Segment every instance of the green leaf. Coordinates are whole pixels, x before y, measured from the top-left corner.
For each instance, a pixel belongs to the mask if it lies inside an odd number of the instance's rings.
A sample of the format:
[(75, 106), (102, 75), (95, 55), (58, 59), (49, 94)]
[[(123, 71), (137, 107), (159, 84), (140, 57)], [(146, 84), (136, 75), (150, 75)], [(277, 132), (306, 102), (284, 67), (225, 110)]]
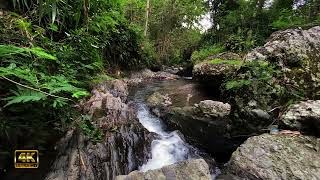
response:
[(10, 55), (17, 54), (25, 52), (25, 49), (23, 48), (18, 47), (10, 45), (0, 45), (0, 57), (2, 57)]
[(37, 56), (44, 59), (56, 60), (58, 59), (54, 56), (45, 52), (45, 50), (39, 47), (33, 47), (35, 48), (28, 49), (28, 50)]
[(78, 91), (74, 93), (73, 93), (72, 97), (76, 98), (85, 97), (83, 96), (87, 96), (90, 94), (86, 91)]
[(227, 90), (236, 89), (243, 87), (243, 86), (247, 86), (251, 84), (251, 81), (249, 80), (237, 80), (239, 81), (233, 80), (235, 81), (228, 81), (225, 86)]
[(16, 95), (15, 96), (11, 96), (3, 99), (9, 102), (3, 107), (6, 107), (13, 104), (24, 103), (29, 102), (33, 102), (43, 100), (45, 100), (47, 96), (45, 94), (38, 92), (30, 90), (25, 89), (21, 89), (17, 92), (12, 92)]
[(57, 99), (54, 99), (52, 106), (55, 108), (60, 108), (66, 105), (67, 105), (67, 101), (65, 99), (59, 98), (55, 98)]
[(50, 24), (49, 30), (50, 29), (55, 32), (59, 31), (58, 30), (58, 26), (54, 24)]

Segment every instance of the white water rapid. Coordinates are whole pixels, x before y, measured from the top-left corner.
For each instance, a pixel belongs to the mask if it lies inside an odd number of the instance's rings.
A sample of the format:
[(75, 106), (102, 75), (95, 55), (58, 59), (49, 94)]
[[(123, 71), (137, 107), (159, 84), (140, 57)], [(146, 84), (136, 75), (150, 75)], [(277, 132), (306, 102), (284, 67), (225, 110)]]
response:
[(145, 164), (141, 166), (140, 170), (144, 172), (149, 170), (156, 169), (160, 168), (164, 166), (176, 163), (176, 162), (184, 160), (188, 158), (189, 150), (186, 143), (181, 139), (176, 131), (170, 132), (164, 132), (163, 125), (160, 119), (151, 114), (148, 108), (145, 104), (141, 103), (138, 107), (138, 117), (141, 124), (148, 130), (157, 134), (159, 138), (153, 141), (151, 145), (151, 151), (152, 157)]

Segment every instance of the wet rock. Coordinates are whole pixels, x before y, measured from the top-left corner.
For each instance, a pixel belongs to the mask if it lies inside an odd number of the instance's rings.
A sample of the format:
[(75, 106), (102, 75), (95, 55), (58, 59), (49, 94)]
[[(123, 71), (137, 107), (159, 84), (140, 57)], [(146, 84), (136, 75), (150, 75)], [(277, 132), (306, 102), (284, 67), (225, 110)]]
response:
[(100, 85), (92, 91), (93, 95), (84, 105), (83, 113), (92, 116), (92, 122), (95, 127), (101, 129), (102, 133), (102, 141), (96, 143), (84, 135), (80, 129), (70, 130), (57, 146), (58, 152), (58, 156), (52, 167), (51, 171), (47, 176), (46, 180), (61, 179), (113, 179), (118, 175), (123, 174), (127, 174), (132, 171), (138, 169), (148, 157), (149, 150), (152, 136), (142, 127), (137, 118), (133, 107), (129, 104), (125, 103), (126, 97), (126, 85), (122, 82), (116, 80), (116, 82), (106, 82), (115, 84), (111, 85)]
[(254, 109), (250, 111), (252, 112), (251, 113), (259, 119), (265, 119), (269, 120), (271, 117), (267, 112), (261, 109)]
[(310, 100), (306, 101), (303, 101), (290, 107), (288, 111), (283, 115), (281, 119), (285, 126), (292, 129), (301, 131), (307, 134), (318, 135), (316, 136), (320, 137), (320, 100)]
[(171, 101), (170, 97), (167, 96), (169, 95), (162, 95), (161, 93), (157, 92), (153, 93), (152, 95), (147, 98), (147, 102), (150, 107), (158, 107), (167, 106), (172, 104)]
[(160, 180), (168, 179), (181, 180), (211, 180), (211, 176), (209, 170), (208, 164), (202, 159), (192, 159), (190, 160), (182, 161), (175, 164), (163, 167), (160, 169), (150, 170), (146, 172), (142, 172), (136, 171), (132, 172), (128, 175), (124, 176), (119, 176), (115, 179), (118, 180), (141, 180), (145, 179)]
[[(218, 159), (226, 157), (225, 153), (230, 153), (235, 149), (237, 144), (233, 142), (233, 140), (229, 138), (228, 132), (230, 120), (229, 119), (229, 114), (231, 109), (230, 105), (220, 102), (208, 100), (202, 101), (198, 104), (191, 106), (176, 107), (174, 104), (170, 106), (164, 106), (164, 98), (159, 98), (157, 100), (161, 99), (159, 103), (153, 103), (153, 106), (151, 106), (151, 110), (158, 116), (162, 118), (171, 130), (178, 130), (182, 132), (189, 143), (196, 145), (197, 147), (205, 149), (209, 153), (217, 155)], [(156, 93), (161, 97), (162, 94)]]
[(171, 74), (176, 74), (180, 71), (184, 69), (182, 67), (178, 67), (170, 66), (172, 67), (166, 66), (162, 66), (162, 71), (167, 72)]
[(205, 100), (210, 98), (212, 97), (205, 92), (201, 91), (203, 87), (196, 83), (183, 80), (179, 81), (181, 82), (176, 81), (172, 81), (170, 87), (163, 88), (160, 92), (165, 95), (167, 95), (170, 99), (172, 103), (172, 106), (181, 107), (187, 106), (191, 106), (203, 100)]
[[(238, 65), (234, 63), (227, 63), (228, 61), (241, 60), (240, 56), (234, 53), (226, 52), (227, 53), (223, 53), (213, 56), (209, 57), (208, 59), (195, 65), (193, 69), (193, 77), (198, 80), (205, 81), (221, 81), (227, 76), (231, 74), (237, 69)], [(212, 59), (213, 61), (215, 59), (219, 59), (224, 61), (226, 62), (216, 63), (212, 63)]]
[(226, 173), (236, 175), (232, 177), (240, 177), (240, 179), (320, 179), (320, 158), (319, 154), (320, 146), (320, 139), (315, 137), (303, 136), (277, 135), (263, 134), (263, 135), (251, 137), (235, 151), (227, 165), (227, 169)]

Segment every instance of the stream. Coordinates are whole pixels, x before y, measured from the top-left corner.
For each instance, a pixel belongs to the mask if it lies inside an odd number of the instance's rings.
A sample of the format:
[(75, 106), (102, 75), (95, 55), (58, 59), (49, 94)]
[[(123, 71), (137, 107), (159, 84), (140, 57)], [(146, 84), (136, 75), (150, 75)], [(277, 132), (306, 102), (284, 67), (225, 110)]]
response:
[(144, 171), (160, 168), (167, 165), (173, 164), (180, 161), (187, 159), (189, 154), (189, 150), (188, 146), (180, 137), (176, 131), (170, 132), (166, 132), (162, 123), (160, 119), (151, 114), (146, 105), (142, 101), (138, 105), (138, 117), (141, 124), (149, 131), (157, 134), (158, 138), (152, 142), (151, 147), (151, 153), (152, 157), (141, 167), (141, 171), (146, 172)]
[[(156, 91), (167, 94), (170, 96), (173, 106), (179, 107), (183, 107), (187, 105), (192, 105), (206, 99), (214, 99), (210, 95), (200, 90), (196, 84), (190, 80), (181, 80), (163, 81), (159, 81), (150, 83), (133, 88), (130, 91), (129, 100), (134, 102), (137, 108), (137, 117), (144, 128), (153, 133), (155, 138), (151, 143), (151, 146), (149, 154), (145, 163), (140, 166), (136, 166), (137, 169), (143, 172), (150, 170), (157, 169), (185, 160), (193, 158), (202, 158), (209, 161), (208, 164), (212, 165), (210, 159), (213, 159), (204, 151), (191, 142), (187, 142), (183, 134), (169, 125), (164, 121), (153, 114), (146, 103), (146, 98)], [(37, 144), (41, 144), (38, 141), (46, 142), (43, 147), (37, 146), (19, 146), (19, 148), (26, 149), (39, 149), (40, 153), (41, 164), (39, 169), (15, 169), (11, 160), (12, 156), (6, 159), (8, 169), (5, 169), (0, 166), (0, 170), (6, 173), (0, 173), (0, 179), (44, 179), (55, 161), (58, 160), (56, 156), (59, 152), (55, 149), (55, 145), (62, 136), (61, 133), (49, 131), (51, 127), (47, 127), (42, 130), (48, 132), (45, 137), (42, 132), (30, 140), (34, 141), (38, 139)], [(121, 149), (124, 151), (119, 151), (118, 147), (125, 148), (117, 145), (115, 149), (109, 149), (110, 151), (114, 150), (114, 159), (111, 158), (109, 163), (119, 164), (120, 152), (131, 151), (127, 149)], [(110, 170), (114, 174), (118, 175), (122, 167), (120, 164), (117, 168), (112, 164)], [(219, 171), (212, 166), (212, 177), (214, 178)], [(69, 153), (72, 150), (73, 146), (71, 142), (67, 149)], [(186, 99), (188, 94), (192, 94), (192, 97), (187, 102)], [(116, 145), (118, 141), (109, 140)], [(123, 137), (119, 135), (118, 139), (122, 140)], [(65, 160), (62, 160), (60, 164), (64, 166), (63, 164)], [(125, 131), (124, 134), (133, 132)], [(131, 159), (130, 160), (128, 166), (129, 168), (132, 164), (130, 166)], [(85, 153), (87, 149), (83, 148)], [(102, 151), (106, 152), (107, 148)], [(59, 173), (54, 175), (60, 175)], [(105, 176), (106, 178), (110, 176)]]
[[(157, 91), (168, 92), (174, 92), (179, 87), (190, 86), (190, 80), (177, 80), (173, 81), (169, 81), (157, 82), (146, 85), (135, 90), (132, 99), (136, 103), (138, 112), (137, 111), (138, 118), (140, 122), (147, 130), (156, 134), (156, 139), (152, 141), (151, 146), (151, 156), (145, 164), (140, 167), (140, 171), (145, 172), (149, 170), (157, 169), (167, 165), (171, 165), (180, 161), (195, 157), (199, 157), (200, 152), (195, 148), (191, 145), (187, 143), (178, 131), (168, 131), (166, 126), (162, 120), (156, 116), (152, 114), (149, 108), (146, 104), (146, 98), (151, 94)], [(172, 99), (173, 104), (177, 106), (181, 106), (185, 105), (185, 101), (186, 97), (184, 93), (178, 94)], [(192, 103), (198, 102), (209, 97), (202, 95), (199, 93), (192, 97), (191, 102)]]

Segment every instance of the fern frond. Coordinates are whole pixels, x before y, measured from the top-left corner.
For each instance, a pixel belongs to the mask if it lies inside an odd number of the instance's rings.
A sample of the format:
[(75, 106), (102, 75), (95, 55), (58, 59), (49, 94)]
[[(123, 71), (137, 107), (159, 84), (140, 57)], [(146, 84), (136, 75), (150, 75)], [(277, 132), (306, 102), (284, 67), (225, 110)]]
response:
[(0, 45), (0, 57), (8, 56), (16, 54), (23, 53), (25, 50), (26, 49), (10, 45)]
[(46, 52), (43, 48), (37, 47), (27, 48), (23, 48), (15, 46), (9, 45), (0, 45), (0, 57), (9, 56), (16, 54), (19, 54), (28, 55), (28, 53), (31, 53), (35, 55), (40, 58), (45, 59), (53, 60), (57, 60), (58, 59), (54, 56)]
[(34, 54), (40, 58), (52, 60), (56, 60), (58, 59), (54, 56), (45, 52), (45, 50), (39, 47), (36, 47), (32, 48), (26, 50)]
[(9, 102), (3, 107), (6, 107), (10, 105), (19, 103), (34, 102), (42, 100), (44, 100), (48, 97), (45, 94), (38, 92), (26, 89), (24, 89), (20, 88), (19, 91), (16, 91), (12, 93), (16, 96), (11, 96), (3, 99)]
[(67, 105), (67, 101), (65, 99), (57, 98), (55, 99), (54, 100), (52, 106), (55, 108), (59, 108), (64, 106)]
[(86, 91), (82, 90), (83, 91), (80, 90), (75, 92), (74, 92), (72, 96), (72, 97), (76, 98), (80, 99), (78, 98), (84, 97), (89, 95), (90, 94)]
[(27, 67), (21, 66), (23, 67), (15, 67), (17, 66), (13, 63), (12, 63), (7, 67), (0, 67), (0, 76), (4, 76), (6, 77), (10, 76), (14, 76), (19, 78), (31, 84), (35, 87), (38, 87), (39, 85), (38, 79), (34, 71), (30, 69)]

